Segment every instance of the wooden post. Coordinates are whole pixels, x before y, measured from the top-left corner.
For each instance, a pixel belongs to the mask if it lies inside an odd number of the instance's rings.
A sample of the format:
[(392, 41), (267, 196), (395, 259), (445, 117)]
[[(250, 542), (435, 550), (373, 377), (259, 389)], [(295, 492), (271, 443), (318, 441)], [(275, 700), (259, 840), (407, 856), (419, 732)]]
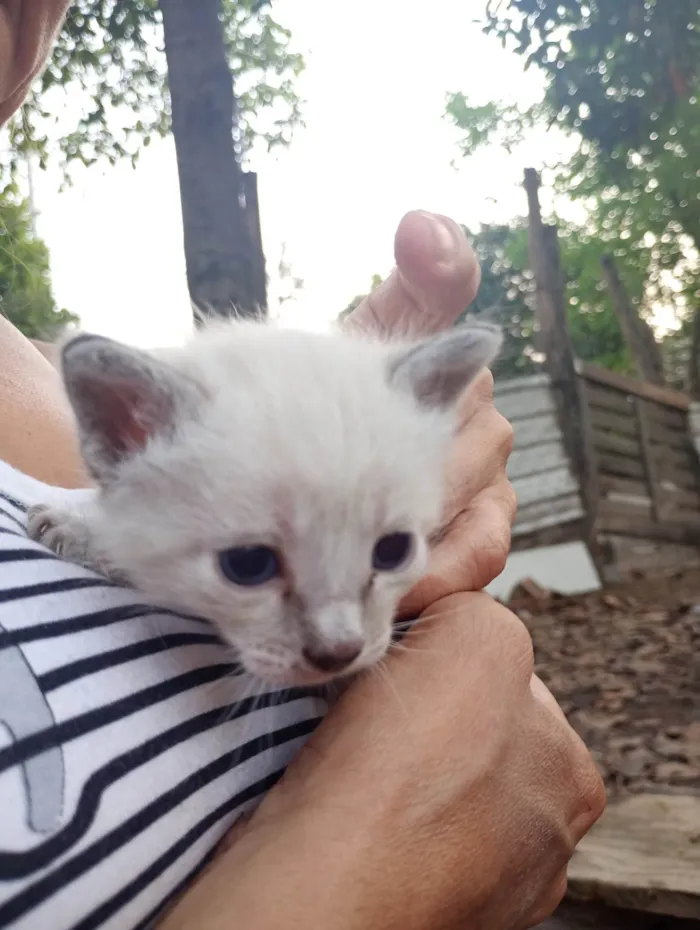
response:
[(545, 355), (544, 367), (550, 378), (555, 397), (559, 424), (574, 473), (579, 480), (583, 504), (586, 512), (585, 531), (587, 544), (597, 568), (602, 573), (602, 558), (596, 539), (595, 525), (598, 512), (599, 494), (596, 459), (587, 405), (577, 371), (567, 322), (565, 284), (560, 261), (556, 227), (542, 222), (538, 193), (539, 177), (535, 169), (525, 169), (525, 185), (529, 208), (529, 252), (531, 268), (534, 274), (536, 293), (535, 315), (539, 330), (538, 346)]
[(641, 317), (632, 302), (623, 284), (612, 256), (604, 254), (600, 261), (603, 273), (612, 301), (614, 309), (618, 317), (625, 340), (632, 355), (639, 377), (652, 383), (662, 385), (666, 383), (661, 353), (651, 328)]
[(656, 463), (654, 458), (649, 419), (648, 402), (638, 396), (634, 397), (635, 412), (639, 434), (640, 445), (642, 452), (642, 463), (651, 505), (651, 518), (653, 523), (658, 523), (660, 519), (661, 502), (659, 497), (660, 485), (657, 473)]

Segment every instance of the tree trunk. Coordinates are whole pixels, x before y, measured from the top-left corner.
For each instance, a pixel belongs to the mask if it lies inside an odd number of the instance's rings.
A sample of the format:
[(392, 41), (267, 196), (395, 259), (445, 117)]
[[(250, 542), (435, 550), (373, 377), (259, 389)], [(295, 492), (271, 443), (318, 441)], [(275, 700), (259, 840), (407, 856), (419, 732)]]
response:
[(664, 385), (666, 381), (661, 353), (651, 328), (641, 317), (629, 297), (621, 280), (612, 255), (604, 255), (601, 259), (601, 265), (615, 311), (619, 319), (624, 338), (631, 353), (639, 376), (643, 379), (655, 384)]
[(196, 317), (241, 315), (257, 316), (265, 309), (264, 262), (261, 246), (252, 239), (250, 218), (246, 214), (244, 182), (234, 146), (234, 131), (237, 111), (220, 14), (220, 0), (159, 0), (163, 21), (173, 125), (180, 185), (188, 285)]

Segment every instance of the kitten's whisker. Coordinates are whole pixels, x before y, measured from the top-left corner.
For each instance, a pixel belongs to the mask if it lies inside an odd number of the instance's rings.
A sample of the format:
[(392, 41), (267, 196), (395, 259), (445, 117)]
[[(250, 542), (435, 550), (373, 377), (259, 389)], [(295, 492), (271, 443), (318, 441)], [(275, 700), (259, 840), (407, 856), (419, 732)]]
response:
[(370, 668), (370, 672), (377, 675), (393, 696), (404, 713), (408, 720), (411, 716), (390, 674), (384, 666), (384, 661), (382, 660)]
[(393, 652), (393, 651), (430, 654), (441, 650), (417, 648), (411, 645), (407, 645), (401, 642), (395, 642), (390, 645), (388, 652)]

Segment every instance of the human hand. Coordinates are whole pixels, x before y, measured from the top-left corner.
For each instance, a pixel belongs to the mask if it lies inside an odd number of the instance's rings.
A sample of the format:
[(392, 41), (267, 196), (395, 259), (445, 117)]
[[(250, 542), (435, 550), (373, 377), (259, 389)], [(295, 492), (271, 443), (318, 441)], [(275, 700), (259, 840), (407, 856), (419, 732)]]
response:
[(592, 759), (543, 684), (533, 676), (532, 645), (526, 629), (513, 614), (484, 594), (463, 594), (436, 603), (398, 648), (389, 655), (381, 674), (365, 674), (343, 696), (237, 838), (164, 921), (163, 930), (179, 930), (196, 924), (202, 930), (228, 927), (231, 921), (263, 930), (291, 927), (332, 927), (339, 930), (522, 930), (543, 921), (556, 908), (566, 889), (566, 867), (575, 846), (602, 813), (606, 801), (603, 786)]
[[(503, 569), (510, 547), (510, 533), (516, 507), (515, 495), (504, 470), (512, 448), (513, 429), (493, 406), (493, 376), (485, 369), (465, 393), (459, 405), (460, 428), (453, 447), (446, 478), (448, 491), (442, 531), (433, 545), (427, 574), (402, 602), (399, 612), (405, 616), (418, 614), (436, 600), (461, 591), (485, 588)], [(345, 321), (345, 327), (397, 335), (426, 336), (450, 327), (476, 296), (480, 279), (478, 261), (460, 227), (448, 218), (419, 212), (408, 213), (399, 224), (395, 241), (396, 268), (385, 282), (372, 292)]]

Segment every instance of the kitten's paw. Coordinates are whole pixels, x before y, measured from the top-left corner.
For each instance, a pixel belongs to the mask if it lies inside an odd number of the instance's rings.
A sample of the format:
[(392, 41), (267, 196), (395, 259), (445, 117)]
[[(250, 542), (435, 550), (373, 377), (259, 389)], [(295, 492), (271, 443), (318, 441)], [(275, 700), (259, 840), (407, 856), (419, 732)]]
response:
[(86, 554), (86, 542), (84, 530), (76, 520), (74, 515), (49, 505), (37, 505), (29, 508), (27, 518), (28, 534), (30, 538), (42, 544), (56, 554), (70, 560), (83, 561)]

